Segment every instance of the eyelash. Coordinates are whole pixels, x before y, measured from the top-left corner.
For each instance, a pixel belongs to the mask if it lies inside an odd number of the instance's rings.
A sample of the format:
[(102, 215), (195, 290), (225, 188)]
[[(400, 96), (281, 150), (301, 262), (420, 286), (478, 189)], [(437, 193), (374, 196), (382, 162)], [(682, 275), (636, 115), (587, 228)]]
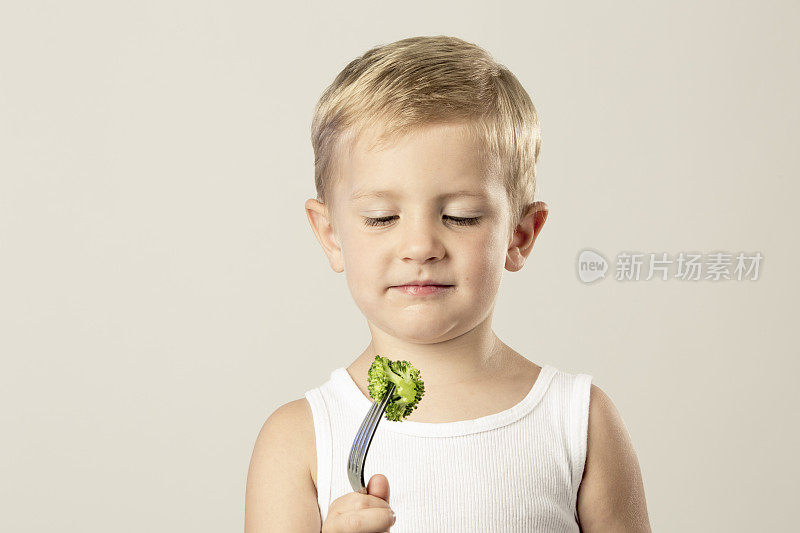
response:
[[(481, 217), (454, 217), (445, 215), (442, 217), (452, 220), (454, 224), (461, 226), (467, 226), (476, 225)], [(373, 218), (364, 217), (364, 224), (370, 226), (384, 226), (383, 222), (387, 222), (396, 217), (394, 216), (389, 216), (385, 217)]]

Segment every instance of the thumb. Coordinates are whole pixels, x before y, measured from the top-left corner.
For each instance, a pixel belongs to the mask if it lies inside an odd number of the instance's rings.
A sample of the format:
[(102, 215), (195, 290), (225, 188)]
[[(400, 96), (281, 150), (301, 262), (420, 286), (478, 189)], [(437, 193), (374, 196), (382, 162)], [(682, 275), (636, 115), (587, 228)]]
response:
[(390, 492), (388, 479), (382, 474), (375, 474), (370, 479), (367, 485), (367, 493), (379, 497), (389, 503), (389, 496)]

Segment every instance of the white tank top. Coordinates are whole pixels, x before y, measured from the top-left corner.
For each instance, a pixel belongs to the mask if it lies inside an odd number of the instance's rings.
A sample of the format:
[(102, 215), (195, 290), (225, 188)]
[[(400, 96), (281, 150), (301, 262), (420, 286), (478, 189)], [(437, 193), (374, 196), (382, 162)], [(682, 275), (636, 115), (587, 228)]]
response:
[[(586, 458), (589, 402), (592, 376), (585, 374), (574, 375), (544, 364), (533, 386), (524, 399), (509, 409), (476, 419), (441, 423), (381, 420), (371, 444), (364, 468), (365, 484), (373, 474), (384, 473), (390, 484), (390, 505), (396, 514), (396, 522), (391, 529), (393, 533), (449, 532), (482, 533), (578, 532), (576, 500)], [(372, 402), (361, 392), (344, 367), (334, 369), (325, 384), (304, 393), (313, 413), (316, 442), (318, 503), (323, 524), (331, 502), (353, 490), (348, 481), (346, 466), (352, 442)]]

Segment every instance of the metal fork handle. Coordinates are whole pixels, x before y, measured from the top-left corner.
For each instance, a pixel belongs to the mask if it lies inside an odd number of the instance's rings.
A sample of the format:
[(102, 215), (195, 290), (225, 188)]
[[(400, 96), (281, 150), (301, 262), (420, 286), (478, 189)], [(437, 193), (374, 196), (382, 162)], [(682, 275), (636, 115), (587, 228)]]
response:
[(374, 401), (362, 423), (351, 448), (348, 465), (348, 476), (351, 486), (355, 492), (367, 493), (363, 475), (365, 460), (378, 425), (395, 390), (396, 386), (394, 383), (390, 383), (381, 400)]

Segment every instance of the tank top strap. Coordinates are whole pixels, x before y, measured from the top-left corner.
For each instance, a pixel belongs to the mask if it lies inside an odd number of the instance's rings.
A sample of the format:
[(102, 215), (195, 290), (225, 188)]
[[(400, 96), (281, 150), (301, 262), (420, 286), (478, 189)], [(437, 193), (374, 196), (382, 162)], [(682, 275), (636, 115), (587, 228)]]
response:
[(316, 479), (317, 499), (323, 523), (327, 514), (328, 504), (330, 497), (333, 447), (332, 442), (331, 423), (329, 414), (320, 386), (307, 391), (304, 395), (308, 402), (312, 412), (316, 445)]
[(568, 374), (571, 378), (571, 384), (570, 399), (568, 408), (569, 418), (570, 451), (572, 470), (572, 487), (571, 498), (575, 518), (577, 521), (577, 493), (583, 476), (587, 453), (588, 423), (592, 376), (588, 374), (578, 374), (574, 375)]

